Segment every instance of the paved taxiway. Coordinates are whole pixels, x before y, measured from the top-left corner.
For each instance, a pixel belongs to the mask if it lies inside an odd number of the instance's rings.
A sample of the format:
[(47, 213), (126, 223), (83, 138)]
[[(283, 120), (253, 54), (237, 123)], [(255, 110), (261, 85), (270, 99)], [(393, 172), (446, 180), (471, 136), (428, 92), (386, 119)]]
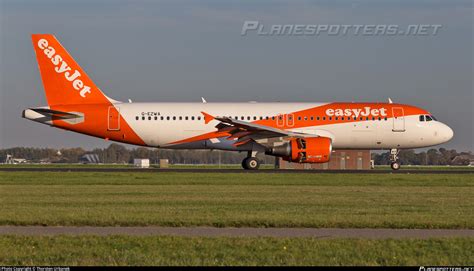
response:
[(33, 167), (29, 168), (25, 167), (9, 167), (1, 168), (0, 166), (0, 171), (7, 172), (150, 172), (154, 173), (167, 172), (196, 173), (257, 173), (317, 173), (344, 173), (375, 174), (385, 174), (389, 173), (398, 174), (474, 174), (474, 170), (418, 170), (404, 169), (396, 171), (388, 170), (308, 170), (286, 169), (268, 169), (254, 170), (232, 169), (205, 169), (207, 168), (191, 169), (188, 168), (184, 169), (161, 169), (153, 168), (149, 169), (131, 168), (121, 168), (99, 167), (90, 168), (86, 167), (82, 168), (78, 167), (73, 167), (69, 168), (65, 167), (52, 168), (48, 167)]
[(417, 238), (448, 237), (474, 237), (474, 229), (382, 229), (322, 228), (234, 228), (198, 227), (159, 227), (155, 226), (139, 227), (101, 227), (79, 226), (0, 226), (0, 234), (21, 235), (98, 235), (102, 236), (109, 235), (127, 235), (142, 236), (159, 235), (190, 236), (217, 237), (221, 236), (234, 237), (302, 237), (325, 238), (366, 238), (373, 239), (396, 238)]

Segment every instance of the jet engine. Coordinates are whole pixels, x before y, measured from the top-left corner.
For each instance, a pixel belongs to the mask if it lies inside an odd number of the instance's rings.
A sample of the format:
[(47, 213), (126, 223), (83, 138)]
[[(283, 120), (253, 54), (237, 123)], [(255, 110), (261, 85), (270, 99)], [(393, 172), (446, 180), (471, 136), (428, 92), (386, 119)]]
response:
[(292, 138), (287, 142), (281, 145), (272, 147), (266, 151), (266, 154), (276, 156), (282, 157), (286, 161), (302, 163), (324, 163), (329, 161), (332, 150), (332, 143), (330, 138), (326, 137), (309, 137), (307, 138)]

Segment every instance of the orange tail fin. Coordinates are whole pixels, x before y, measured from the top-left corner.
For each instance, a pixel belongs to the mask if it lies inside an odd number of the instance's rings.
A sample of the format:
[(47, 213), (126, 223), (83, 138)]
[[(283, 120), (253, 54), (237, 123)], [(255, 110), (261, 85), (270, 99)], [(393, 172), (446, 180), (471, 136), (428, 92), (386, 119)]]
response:
[(51, 105), (84, 104), (93, 104), (110, 103), (111, 100), (100, 91), (100, 90), (57, 40), (53, 34), (32, 34), (32, 40), (39, 67), (48, 104)]

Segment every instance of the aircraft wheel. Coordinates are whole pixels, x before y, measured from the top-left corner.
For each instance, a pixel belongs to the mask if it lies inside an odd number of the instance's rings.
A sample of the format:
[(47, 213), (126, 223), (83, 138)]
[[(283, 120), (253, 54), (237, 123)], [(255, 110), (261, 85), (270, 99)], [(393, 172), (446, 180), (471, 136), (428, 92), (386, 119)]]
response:
[(391, 168), (394, 170), (399, 170), (400, 168), (400, 164), (397, 162), (392, 162), (391, 164)]
[(260, 164), (260, 163), (257, 158), (251, 157), (247, 157), (249, 158), (244, 159), (243, 164), (245, 164), (244, 168), (248, 170), (257, 170), (259, 168)]
[(247, 158), (243, 159), (243, 160), (241, 164), (243, 169), (248, 169), (246, 163)]

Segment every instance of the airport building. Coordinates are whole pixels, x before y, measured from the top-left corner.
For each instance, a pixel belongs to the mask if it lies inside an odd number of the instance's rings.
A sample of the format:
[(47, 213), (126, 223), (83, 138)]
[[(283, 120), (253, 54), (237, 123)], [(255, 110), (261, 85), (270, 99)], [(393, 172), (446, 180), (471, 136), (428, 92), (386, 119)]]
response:
[(329, 162), (320, 164), (314, 164), (292, 163), (279, 158), (278, 163), (279, 168), (284, 169), (318, 169), (339, 170), (343, 169), (360, 170), (364, 170), (371, 169), (371, 155), (370, 150), (336, 150), (338, 151), (332, 152), (331, 157)]

